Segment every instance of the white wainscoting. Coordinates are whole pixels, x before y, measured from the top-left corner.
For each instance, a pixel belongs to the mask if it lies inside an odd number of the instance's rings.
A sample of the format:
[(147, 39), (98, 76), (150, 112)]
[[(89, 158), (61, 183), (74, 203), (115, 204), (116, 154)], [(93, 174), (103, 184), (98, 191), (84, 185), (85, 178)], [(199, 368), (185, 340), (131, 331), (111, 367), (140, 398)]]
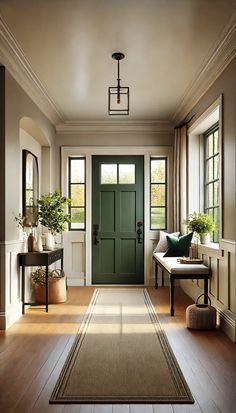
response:
[[(211, 276), (209, 284), (209, 295), (215, 308), (217, 309), (218, 317), (218, 322), (222, 330), (229, 336), (232, 341), (236, 342), (236, 282), (235, 278), (236, 270), (236, 245), (235, 241), (227, 240), (222, 239), (220, 243), (219, 249), (213, 248), (203, 245), (199, 245), (199, 257), (203, 259), (206, 264), (211, 268)], [(187, 280), (185, 281), (181, 280), (180, 285), (185, 292), (195, 300), (199, 294), (203, 292), (203, 284), (202, 280)]]
[(64, 251), (64, 267), (67, 279), (67, 286), (82, 286), (86, 284), (85, 269), (86, 265), (85, 236), (85, 232), (79, 231), (69, 231), (64, 233), (63, 239)]
[[(2, 303), (0, 311), (0, 329), (6, 330), (10, 326), (20, 317), (22, 313), (21, 294), (21, 280), (20, 269), (18, 263), (18, 253), (23, 251), (23, 241), (17, 240), (8, 241), (0, 244), (1, 265), (4, 269), (5, 273), (5, 280), (2, 279), (1, 290), (1, 303)], [(29, 272), (26, 272), (26, 287), (28, 286), (27, 279), (29, 276)], [(29, 290), (26, 290), (27, 294), (29, 294)]]

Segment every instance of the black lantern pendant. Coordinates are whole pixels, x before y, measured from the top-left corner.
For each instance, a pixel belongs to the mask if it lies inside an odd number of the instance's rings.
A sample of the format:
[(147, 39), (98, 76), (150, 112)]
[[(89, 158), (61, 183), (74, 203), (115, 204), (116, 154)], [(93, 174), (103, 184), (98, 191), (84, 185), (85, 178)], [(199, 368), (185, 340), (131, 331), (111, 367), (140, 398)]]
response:
[(129, 115), (129, 87), (121, 87), (120, 84), (121, 79), (120, 78), (120, 70), (119, 63), (125, 56), (122, 52), (117, 52), (112, 54), (112, 58), (116, 60), (117, 60), (118, 66), (118, 70), (117, 87), (109, 87), (108, 94), (108, 114), (111, 115)]

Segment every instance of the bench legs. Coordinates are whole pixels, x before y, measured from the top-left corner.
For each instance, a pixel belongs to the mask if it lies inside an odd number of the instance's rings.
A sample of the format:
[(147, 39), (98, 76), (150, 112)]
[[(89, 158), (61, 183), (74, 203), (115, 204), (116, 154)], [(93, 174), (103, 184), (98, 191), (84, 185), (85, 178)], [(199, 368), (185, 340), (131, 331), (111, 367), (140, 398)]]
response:
[(205, 293), (204, 298), (204, 304), (208, 304), (208, 280), (206, 277), (204, 280), (204, 295)]
[(174, 316), (174, 278), (170, 277), (170, 310), (171, 316)]
[(158, 287), (158, 267), (156, 259), (155, 261), (155, 289), (159, 288)]
[[(156, 260), (155, 261), (155, 289), (159, 288), (158, 287), (158, 264)], [(164, 271), (162, 268), (162, 287), (164, 287)]]

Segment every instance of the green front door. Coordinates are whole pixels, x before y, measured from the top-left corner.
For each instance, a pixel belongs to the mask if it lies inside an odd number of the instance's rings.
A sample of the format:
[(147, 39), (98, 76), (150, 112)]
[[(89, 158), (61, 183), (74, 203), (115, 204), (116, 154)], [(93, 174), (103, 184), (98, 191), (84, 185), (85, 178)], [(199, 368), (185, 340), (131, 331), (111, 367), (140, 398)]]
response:
[(143, 198), (144, 188), (143, 178), (144, 174), (143, 163), (143, 156), (93, 156), (92, 165), (92, 238), (93, 242), (92, 251), (92, 282), (95, 284), (143, 284), (144, 280), (143, 249), (144, 240), (143, 215), (144, 202)]

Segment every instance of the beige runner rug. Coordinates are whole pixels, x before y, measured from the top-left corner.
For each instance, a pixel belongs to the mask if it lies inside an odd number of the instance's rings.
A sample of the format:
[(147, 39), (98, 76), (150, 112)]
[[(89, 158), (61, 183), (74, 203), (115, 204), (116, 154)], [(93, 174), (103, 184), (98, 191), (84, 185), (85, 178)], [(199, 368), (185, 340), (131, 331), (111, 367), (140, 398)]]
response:
[(193, 403), (193, 399), (163, 330), (162, 329), (147, 291), (141, 288), (102, 288), (95, 291), (84, 321), (78, 334), (52, 394), (50, 403)]

